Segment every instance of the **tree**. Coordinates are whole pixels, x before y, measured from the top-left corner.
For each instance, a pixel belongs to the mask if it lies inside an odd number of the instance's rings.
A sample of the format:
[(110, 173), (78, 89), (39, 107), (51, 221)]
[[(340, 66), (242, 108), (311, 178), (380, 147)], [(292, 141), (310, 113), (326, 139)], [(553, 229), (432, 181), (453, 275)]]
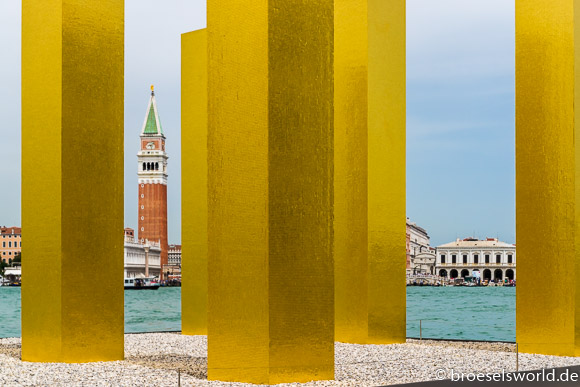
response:
[(13, 261), (11, 262), (16, 263), (21, 263), (21, 252), (18, 252), (15, 256)]
[(8, 265), (7, 263), (0, 259), (0, 275), (2, 276), (4, 275), (4, 271), (5, 267), (9, 266)]

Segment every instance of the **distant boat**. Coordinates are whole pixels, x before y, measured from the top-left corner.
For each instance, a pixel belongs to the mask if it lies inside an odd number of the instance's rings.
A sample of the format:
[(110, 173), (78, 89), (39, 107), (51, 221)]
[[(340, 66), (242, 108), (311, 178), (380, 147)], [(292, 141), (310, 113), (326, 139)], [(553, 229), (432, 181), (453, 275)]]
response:
[(19, 266), (12, 266), (10, 267), (6, 267), (4, 273), (4, 277), (1, 281), (4, 286), (21, 286), (21, 267)]
[(125, 278), (124, 283), (124, 290), (157, 290), (160, 286), (156, 278)]

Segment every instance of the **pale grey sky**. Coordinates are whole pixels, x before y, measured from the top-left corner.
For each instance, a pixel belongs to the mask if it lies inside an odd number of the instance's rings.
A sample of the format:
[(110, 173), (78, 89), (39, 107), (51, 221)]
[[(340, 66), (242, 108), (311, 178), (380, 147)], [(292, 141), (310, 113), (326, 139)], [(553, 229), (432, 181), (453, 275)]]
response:
[[(514, 91), (514, 0), (407, 0), (407, 115), (408, 119), (407, 136), (407, 214), (416, 222), (427, 229), (434, 245), (473, 234), (480, 237), (497, 236), (508, 242), (515, 242)], [(150, 84), (155, 84), (158, 107), (167, 142), (169, 157), (169, 243), (180, 243), (180, 34), (205, 27), (205, 0), (126, 0), (125, 129), (125, 225), (137, 228), (137, 164), (138, 138), (148, 101)], [(0, 225), (20, 225), (20, 0), (0, 0), (0, 160)]]

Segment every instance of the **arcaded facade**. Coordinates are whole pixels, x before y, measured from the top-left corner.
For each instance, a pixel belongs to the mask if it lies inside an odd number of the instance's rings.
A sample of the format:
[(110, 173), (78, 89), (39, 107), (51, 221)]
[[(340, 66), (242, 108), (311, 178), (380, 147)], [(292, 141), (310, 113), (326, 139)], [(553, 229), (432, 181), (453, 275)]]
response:
[(436, 270), (439, 275), (444, 277), (455, 278), (473, 276), (475, 271), (479, 271), (480, 280), (501, 281), (505, 279), (516, 280), (516, 246), (512, 244), (499, 241), (497, 238), (487, 238), (484, 240), (479, 240), (475, 238), (464, 238), (437, 247), (437, 257)]

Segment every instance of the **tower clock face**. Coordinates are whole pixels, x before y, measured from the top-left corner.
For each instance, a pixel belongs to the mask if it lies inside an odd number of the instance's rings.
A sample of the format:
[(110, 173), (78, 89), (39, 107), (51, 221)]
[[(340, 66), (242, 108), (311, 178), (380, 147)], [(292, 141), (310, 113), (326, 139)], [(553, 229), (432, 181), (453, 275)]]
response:
[(146, 146), (147, 149), (155, 149), (155, 145), (154, 142), (149, 142)]

